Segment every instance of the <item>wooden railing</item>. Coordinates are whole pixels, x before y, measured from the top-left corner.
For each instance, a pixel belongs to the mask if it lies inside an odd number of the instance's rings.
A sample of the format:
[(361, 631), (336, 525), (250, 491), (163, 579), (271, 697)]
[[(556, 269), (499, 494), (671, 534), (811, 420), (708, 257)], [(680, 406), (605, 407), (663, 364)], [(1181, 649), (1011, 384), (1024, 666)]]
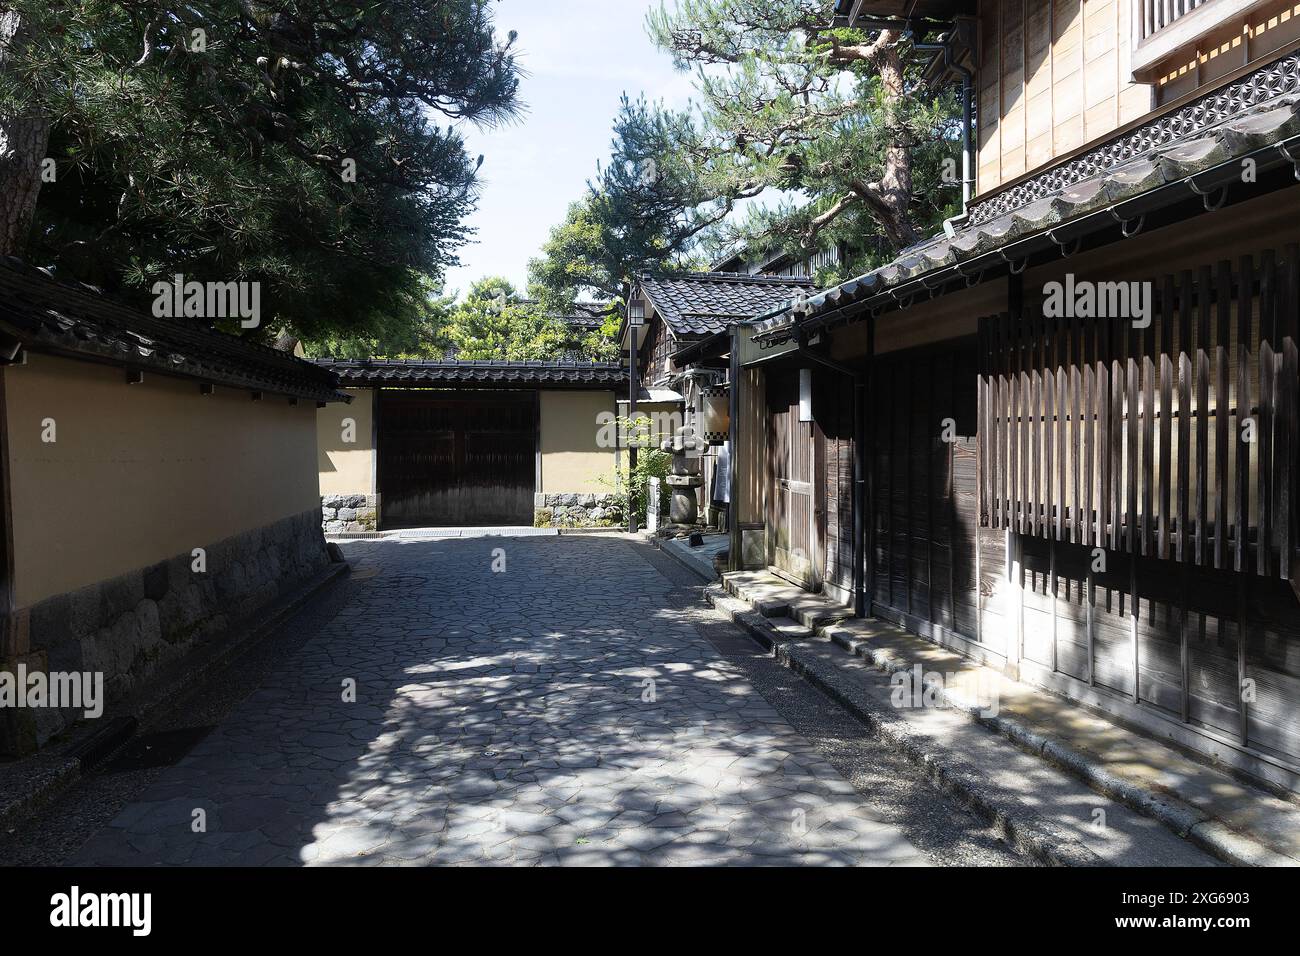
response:
[(1212, 0), (1135, 0), (1135, 21), (1137, 25), (1139, 41), (1144, 40), (1211, 1)]
[(1026, 535), (1216, 568), (1287, 578), (1300, 530), (1300, 307), (1300, 246), (1290, 245), (1259, 255), (1152, 279), (1152, 320), (1142, 329), (1120, 317), (1105, 319), (1047, 318), (1029, 303), (1020, 322), (1005, 314), (980, 321), (979, 459), (981, 520), (985, 527), (1009, 528)]

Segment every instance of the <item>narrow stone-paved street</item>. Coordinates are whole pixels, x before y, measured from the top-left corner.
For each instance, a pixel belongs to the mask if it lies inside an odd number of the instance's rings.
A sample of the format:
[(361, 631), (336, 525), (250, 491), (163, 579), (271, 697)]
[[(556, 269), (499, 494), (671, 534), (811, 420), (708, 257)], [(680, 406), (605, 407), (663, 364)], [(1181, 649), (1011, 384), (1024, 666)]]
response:
[[(691, 618), (701, 612), (681, 605), (682, 591), (646, 558), (648, 547), (615, 537), (588, 537), (378, 541), (347, 544), (354, 594), (316, 637), (274, 666), (262, 684), (180, 761), (160, 774), (68, 861), (80, 864), (423, 864), (482, 863), (923, 865), (939, 861), (860, 792), (751, 683), (742, 664), (720, 652)], [(1000, 864), (1013, 857), (974, 818), (930, 793), (944, 824)]]

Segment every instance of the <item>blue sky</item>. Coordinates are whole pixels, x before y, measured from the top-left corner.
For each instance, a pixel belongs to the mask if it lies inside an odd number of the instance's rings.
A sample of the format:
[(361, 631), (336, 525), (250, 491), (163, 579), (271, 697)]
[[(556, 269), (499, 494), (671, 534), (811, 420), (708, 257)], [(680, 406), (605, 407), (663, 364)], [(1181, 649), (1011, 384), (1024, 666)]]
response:
[(537, 255), (551, 227), (561, 221), (568, 204), (582, 196), (588, 179), (595, 177), (597, 162), (608, 159), (612, 124), (624, 91), (634, 98), (643, 91), (652, 101), (662, 99), (672, 106), (684, 106), (692, 95), (691, 76), (674, 70), (670, 57), (653, 47), (644, 30), (645, 11), (658, 4), (643, 0), (502, 0), (494, 5), (499, 31), (518, 30), (519, 59), (527, 74), (520, 87), (526, 111), (514, 124), (495, 130), (463, 128), (471, 156), (484, 153), (483, 188), (478, 211), (469, 221), (479, 231), (474, 243), (461, 250), (462, 267), (449, 271), (446, 288), (464, 293), (472, 281), (485, 275), (503, 275), (523, 288), (528, 260)]

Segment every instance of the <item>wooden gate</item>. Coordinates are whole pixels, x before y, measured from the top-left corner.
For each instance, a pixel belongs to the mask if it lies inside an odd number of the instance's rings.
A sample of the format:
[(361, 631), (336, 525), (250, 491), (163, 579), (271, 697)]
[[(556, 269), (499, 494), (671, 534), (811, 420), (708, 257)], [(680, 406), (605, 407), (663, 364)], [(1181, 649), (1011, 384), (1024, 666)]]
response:
[(378, 453), (382, 519), (384, 529), (429, 526), (532, 525), (538, 420), (536, 392), (435, 392), (382, 390), (380, 394)]
[(778, 571), (803, 587), (814, 589), (820, 586), (819, 570), (815, 546), (817, 519), (814, 480), (816, 458), (815, 423), (800, 421), (797, 371), (774, 371), (768, 375), (768, 471), (773, 492), (769, 505), (769, 563)]

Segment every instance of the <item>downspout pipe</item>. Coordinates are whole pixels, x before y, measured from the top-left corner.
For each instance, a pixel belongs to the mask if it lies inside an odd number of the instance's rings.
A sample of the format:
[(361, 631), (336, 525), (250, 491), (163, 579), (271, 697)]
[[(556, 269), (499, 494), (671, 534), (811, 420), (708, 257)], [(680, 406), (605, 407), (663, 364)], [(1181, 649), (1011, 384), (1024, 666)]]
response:
[[(955, 237), (957, 227), (964, 224), (969, 217), (968, 208), (973, 195), (974, 176), (973, 93), (973, 76), (971, 70), (955, 61), (950, 43), (946, 37), (941, 42), (931, 43), (912, 41), (913, 48), (920, 51), (941, 53), (946, 67), (958, 73), (962, 78), (962, 212), (944, 221), (943, 228), (949, 238)], [(911, 30), (904, 35), (911, 38)]]

